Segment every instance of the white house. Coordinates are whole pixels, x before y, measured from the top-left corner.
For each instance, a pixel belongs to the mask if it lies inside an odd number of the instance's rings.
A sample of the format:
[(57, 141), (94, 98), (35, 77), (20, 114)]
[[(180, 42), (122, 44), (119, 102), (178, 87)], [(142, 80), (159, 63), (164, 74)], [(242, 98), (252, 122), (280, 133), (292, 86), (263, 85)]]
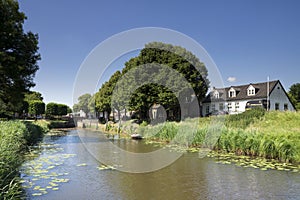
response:
[(269, 110), (283, 110), (295, 111), (295, 107), (291, 102), (285, 90), (279, 80), (267, 82), (250, 84), (238, 86), (233, 86), (225, 88), (214, 88), (207, 96), (202, 103), (202, 115), (206, 116), (213, 113), (223, 113), (236, 114), (241, 113), (250, 108), (259, 106)]

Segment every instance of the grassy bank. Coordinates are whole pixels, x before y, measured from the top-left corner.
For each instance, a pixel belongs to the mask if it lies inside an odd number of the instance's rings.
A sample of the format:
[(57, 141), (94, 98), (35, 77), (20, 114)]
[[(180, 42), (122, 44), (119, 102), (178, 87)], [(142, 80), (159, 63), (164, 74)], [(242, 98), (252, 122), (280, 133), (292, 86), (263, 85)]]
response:
[(22, 197), (22, 190), (19, 181), (19, 168), (24, 160), (24, 154), (28, 149), (29, 145), (35, 144), (37, 142), (41, 139), (44, 133), (48, 131), (48, 124), (44, 121), (28, 122), (30, 121), (6, 121), (4, 122), (0, 122), (0, 199), (18, 199)]
[[(183, 145), (193, 147), (211, 148), (222, 153), (233, 153), (237, 155), (256, 156), (277, 160), (283, 162), (300, 163), (300, 112), (265, 112), (262, 110), (252, 110), (238, 115), (230, 115), (218, 120), (214, 117), (187, 120), (180, 123), (168, 122), (155, 126), (139, 127), (138, 131), (150, 140), (162, 141), (167, 143), (171, 141), (174, 144)], [(192, 127), (198, 123), (197, 127)], [(220, 134), (215, 134), (218, 130)]]

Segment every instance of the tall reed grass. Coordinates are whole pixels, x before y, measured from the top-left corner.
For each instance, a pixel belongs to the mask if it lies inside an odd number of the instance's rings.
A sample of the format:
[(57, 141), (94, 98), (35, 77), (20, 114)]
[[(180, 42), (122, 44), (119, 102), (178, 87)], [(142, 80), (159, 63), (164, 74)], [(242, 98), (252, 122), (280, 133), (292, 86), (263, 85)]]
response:
[(20, 199), (22, 196), (22, 190), (19, 181), (19, 168), (24, 160), (24, 153), (26, 152), (28, 145), (32, 145), (38, 141), (48, 129), (46, 124), (42, 122), (10, 121), (6, 121), (4, 122), (0, 122), (0, 199)]
[[(154, 126), (143, 127), (143, 132), (145, 137), (152, 140), (158, 140), (168, 142), (172, 142), (180, 145), (195, 146), (209, 148), (228, 153), (230, 152), (239, 155), (258, 156), (266, 158), (275, 159), (284, 162), (300, 163), (300, 112), (277, 112), (279, 111), (266, 112), (261, 109), (255, 109), (236, 115), (229, 115), (225, 117), (224, 123), (213, 123), (214, 117), (195, 119), (185, 121), (178, 123), (172, 122), (168, 122)], [(192, 120), (199, 120), (197, 122), (198, 126), (195, 131), (192, 127), (195, 121)], [(221, 134), (214, 134), (219, 131)], [(183, 132), (179, 130), (184, 130)]]

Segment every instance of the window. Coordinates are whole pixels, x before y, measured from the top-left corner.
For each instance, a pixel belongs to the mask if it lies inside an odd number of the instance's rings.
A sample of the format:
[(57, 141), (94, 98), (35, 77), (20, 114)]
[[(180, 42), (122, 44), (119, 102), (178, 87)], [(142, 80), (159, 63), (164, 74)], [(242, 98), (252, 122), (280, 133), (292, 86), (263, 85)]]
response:
[(228, 110), (231, 110), (232, 108), (232, 103), (228, 103)]
[(236, 95), (235, 96), (235, 91), (229, 91), (229, 97), (235, 97)]
[(231, 88), (228, 92), (229, 97), (236, 97), (236, 92), (234, 88)]
[(238, 109), (239, 109), (239, 102), (236, 102), (235, 104), (235, 108)]
[(252, 96), (255, 95), (255, 88), (251, 85), (250, 85), (247, 90), (247, 94), (248, 96)]
[(208, 106), (206, 106), (206, 114), (208, 114), (210, 110), (210, 107)]
[(279, 103), (275, 103), (275, 110), (279, 110), (279, 106), (280, 104)]
[(215, 104), (212, 104), (212, 112), (215, 111)]
[(255, 95), (255, 89), (248, 89), (248, 96), (250, 96)]
[(223, 103), (219, 103), (219, 110), (222, 111), (224, 110), (224, 104)]
[(214, 92), (214, 98), (218, 99), (219, 97), (219, 92), (215, 91), (217, 92)]
[(288, 110), (288, 104), (286, 102), (284, 105), (284, 109), (285, 111)]

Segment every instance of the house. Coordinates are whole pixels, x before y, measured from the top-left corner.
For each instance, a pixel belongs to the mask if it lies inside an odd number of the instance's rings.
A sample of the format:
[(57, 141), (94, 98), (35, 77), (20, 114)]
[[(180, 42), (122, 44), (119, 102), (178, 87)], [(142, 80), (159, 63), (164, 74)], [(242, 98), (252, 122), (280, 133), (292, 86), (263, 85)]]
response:
[(149, 112), (149, 116), (153, 123), (158, 123), (165, 122), (165, 121), (167, 117), (167, 113), (162, 105), (154, 103), (150, 109)]
[(246, 85), (234, 86), (223, 88), (213, 88), (212, 90), (202, 102), (202, 115), (205, 116), (216, 113), (223, 113), (236, 114), (241, 113), (248, 109), (259, 106), (264, 108), (268, 110), (283, 110), (295, 111), (295, 107), (291, 102), (287, 94), (280, 81), (276, 79), (276, 81), (265, 82), (261, 83), (251, 83)]

